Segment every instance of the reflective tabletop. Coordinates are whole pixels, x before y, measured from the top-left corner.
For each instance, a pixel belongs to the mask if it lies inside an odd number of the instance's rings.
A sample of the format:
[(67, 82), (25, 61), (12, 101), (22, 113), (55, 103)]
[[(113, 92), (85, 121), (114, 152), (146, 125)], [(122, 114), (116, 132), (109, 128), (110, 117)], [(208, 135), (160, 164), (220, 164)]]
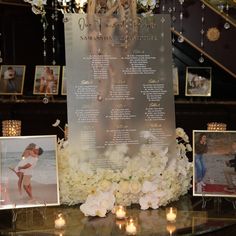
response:
[[(140, 210), (139, 206), (133, 205), (125, 209), (127, 213), (128, 218), (132, 217), (136, 228), (135, 235), (145, 236), (152, 235), (190, 235), (203, 234), (209, 232), (216, 232), (221, 229), (236, 225), (236, 211), (234, 205), (233, 199), (212, 198), (204, 199), (198, 197), (184, 196), (179, 201), (172, 203), (165, 207), (162, 207), (156, 210)], [(79, 204), (75, 206), (64, 206), (44, 207), (10, 210), (4, 210), (0, 212), (0, 235), (58, 235), (62, 236), (66, 235), (73, 236), (114, 236), (129, 235), (129, 231), (127, 231), (127, 220), (118, 220), (113, 213), (108, 213), (106, 218), (92, 217), (85, 217), (79, 208)], [(173, 222), (169, 222), (166, 217), (167, 213), (166, 211), (168, 207), (174, 207), (177, 211), (177, 217)], [(55, 222), (60, 214), (65, 221), (65, 225), (60, 228), (55, 228)], [(11, 221), (15, 215), (15, 222)], [(205, 205), (205, 209), (201, 207)]]

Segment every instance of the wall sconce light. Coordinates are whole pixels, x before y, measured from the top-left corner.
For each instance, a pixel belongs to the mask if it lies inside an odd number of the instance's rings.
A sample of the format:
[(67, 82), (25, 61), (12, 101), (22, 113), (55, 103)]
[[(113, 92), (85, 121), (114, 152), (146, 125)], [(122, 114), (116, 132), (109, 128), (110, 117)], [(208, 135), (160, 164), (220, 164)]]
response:
[(19, 120), (6, 120), (2, 121), (2, 130), (3, 136), (20, 136), (21, 134), (21, 121)]

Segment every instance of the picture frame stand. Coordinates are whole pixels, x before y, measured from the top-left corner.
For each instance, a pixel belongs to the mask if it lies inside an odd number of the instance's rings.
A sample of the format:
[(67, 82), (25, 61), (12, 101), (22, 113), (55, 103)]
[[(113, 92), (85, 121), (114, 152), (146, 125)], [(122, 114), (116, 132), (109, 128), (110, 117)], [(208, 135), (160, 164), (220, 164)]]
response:
[(18, 101), (17, 96), (18, 95), (11, 95), (10, 100), (16, 102)]
[(204, 196), (202, 196), (202, 207), (201, 205), (202, 209), (206, 209), (207, 202), (211, 201), (212, 199), (212, 197), (208, 198)]
[(16, 223), (18, 215), (18, 212), (16, 208), (16, 204), (12, 204), (15, 206), (11, 209), (11, 226), (14, 231), (16, 228)]
[(12, 210), (12, 222), (13, 226), (14, 226), (17, 220), (17, 215), (18, 217), (17, 211), (14, 207)]
[(202, 196), (202, 209), (206, 209), (207, 205), (207, 203), (212, 200), (213, 200), (213, 208), (217, 210), (217, 212), (219, 212), (221, 208), (222, 198), (220, 197), (212, 197), (208, 198), (204, 196)]
[(216, 209), (218, 213), (221, 209), (222, 199), (221, 197), (217, 197), (215, 198), (214, 199), (214, 203), (213, 201), (214, 207), (214, 209)]
[[(206, 209), (207, 203), (212, 200), (213, 200), (213, 205), (215, 210), (216, 209), (218, 213), (221, 210), (222, 198), (223, 197), (216, 197), (212, 198), (214, 197), (209, 198), (202, 196), (202, 209)], [(236, 210), (236, 200), (229, 198), (223, 198), (225, 200), (231, 203), (234, 210)]]
[(229, 198), (225, 198), (225, 200), (231, 203), (232, 203), (233, 209), (236, 210), (236, 200)]
[(46, 215), (47, 209), (47, 205), (45, 201), (44, 203), (44, 207), (40, 207), (26, 208), (17, 209), (15, 208), (11, 209), (12, 213), (12, 228), (15, 229), (16, 227), (17, 217), (18, 219), (19, 214), (25, 214), (25, 218), (29, 220), (28, 224), (32, 225), (34, 220), (34, 217), (35, 213), (39, 214), (42, 220), (45, 222), (47, 218), (47, 213)]

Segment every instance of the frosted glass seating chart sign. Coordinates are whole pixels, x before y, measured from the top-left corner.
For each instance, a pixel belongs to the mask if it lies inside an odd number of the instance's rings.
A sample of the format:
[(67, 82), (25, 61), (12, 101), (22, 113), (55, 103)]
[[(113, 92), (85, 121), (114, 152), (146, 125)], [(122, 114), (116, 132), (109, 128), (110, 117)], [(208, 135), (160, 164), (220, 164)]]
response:
[(90, 162), (99, 167), (114, 167), (110, 160), (112, 149), (119, 153), (116, 158), (135, 155), (139, 152), (140, 148), (168, 150), (168, 154), (171, 158), (175, 156), (175, 124), (174, 101), (172, 79), (172, 62), (171, 47), (170, 20), (168, 15), (158, 15), (143, 17), (139, 15), (121, 21), (118, 16), (93, 15), (89, 17), (85, 14), (67, 14), (65, 20), (66, 64), (68, 85), (67, 90), (68, 121), (69, 129), (69, 144), (72, 151), (80, 154), (81, 160)]

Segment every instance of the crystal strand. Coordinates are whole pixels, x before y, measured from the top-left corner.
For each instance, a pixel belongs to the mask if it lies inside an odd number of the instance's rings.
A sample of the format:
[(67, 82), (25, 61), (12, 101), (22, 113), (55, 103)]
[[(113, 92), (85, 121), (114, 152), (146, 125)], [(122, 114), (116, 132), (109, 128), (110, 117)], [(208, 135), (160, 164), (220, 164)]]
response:
[(55, 30), (56, 14), (57, 10), (56, 6), (57, 8), (56, 2), (57, 2), (56, 0), (52, 0), (52, 9), (54, 9), (51, 16), (52, 20), (52, 27), (51, 25), (52, 29), (52, 64), (55, 65), (56, 63), (56, 59), (55, 54), (56, 56), (55, 43), (56, 39), (55, 34)]
[(55, 9), (54, 7), (55, 10), (54, 11), (55, 19), (54, 17), (56, 23), (58, 20), (58, 2), (59, 1), (55, 0), (54, 5)]
[(165, 0), (163, 0), (162, 9), (162, 13), (165, 13)]
[[(43, 39), (42, 37), (43, 45), (43, 58), (44, 64), (45, 66), (47, 62), (47, 58), (46, 45), (47, 38), (46, 35), (47, 23), (46, 18), (42, 18), (43, 34)], [(44, 97), (42, 100), (44, 104), (47, 104), (48, 103), (48, 99), (46, 93)]]
[(183, 31), (183, 8), (184, 0), (179, 0), (180, 6), (180, 13), (179, 17), (180, 21), (180, 34), (177, 40), (178, 40), (179, 43), (183, 43), (184, 42)]
[[(175, 4), (175, 0), (172, 0), (172, 7), (171, 7), (172, 9), (170, 13), (171, 15), (171, 27), (174, 32), (175, 29), (174, 24), (174, 23), (176, 19), (175, 14), (176, 9)], [(172, 31), (171, 37), (172, 35), (172, 52), (174, 52), (174, 45), (175, 41), (174, 34)]]
[[(164, 53), (165, 52), (165, 48), (164, 43), (165, 39), (164, 24), (166, 21), (165, 17), (162, 17), (161, 20), (161, 24), (162, 22), (161, 27), (161, 32), (160, 37), (161, 35), (160, 49), (159, 49), (161, 53)], [(164, 54), (161, 54), (161, 59), (160, 57), (161, 61), (165, 62), (164, 61)]]
[(68, 11), (71, 12), (72, 12), (72, 7), (73, 9), (72, 5), (72, 1), (70, 0), (68, 3)]
[(45, 21), (43, 23), (43, 39), (42, 37), (43, 45), (43, 57), (44, 65), (46, 65), (46, 60), (47, 62), (46, 57), (47, 56), (46, 49), (46, 43), (47, 39), (46, 34), (47, 25)]
[(4, 62), (3, 61), (2, 50), (1, 51), (2, 46), (2, 42), (1, 44), (2, 40), (2, 34), (0, 31), (0, 63)]
[(128, 48), (128, 40), (129, 26), (129, 11), (130, 9), (129, 8), (125, 8), (125, 48)]
[(226, 16), (226, 22), (224, 23), (224, 27), (226, 30), (230, 29), (231, 26), (230, 25), (228, 21), (228, 15), (229, 17), (228, 11), (229, 13), (229, 7), (228, 0), (226, 2), (225, 10), (226, 8), (226, 14), (225, 12)]
[[(205, 16), (204, 12), (205, 13), (205, 6), (204, 2), (201, 6), (201, 10), (202, 14), (201, 19), (201, 23), (200, 38), (200, 45), (203, 52), (204, 46), (204, 35), (205, 33), (204, 28)], [(204, 61), (203, 53), (201, 52), (199, 60), (200, 63), (203, 63)]]

